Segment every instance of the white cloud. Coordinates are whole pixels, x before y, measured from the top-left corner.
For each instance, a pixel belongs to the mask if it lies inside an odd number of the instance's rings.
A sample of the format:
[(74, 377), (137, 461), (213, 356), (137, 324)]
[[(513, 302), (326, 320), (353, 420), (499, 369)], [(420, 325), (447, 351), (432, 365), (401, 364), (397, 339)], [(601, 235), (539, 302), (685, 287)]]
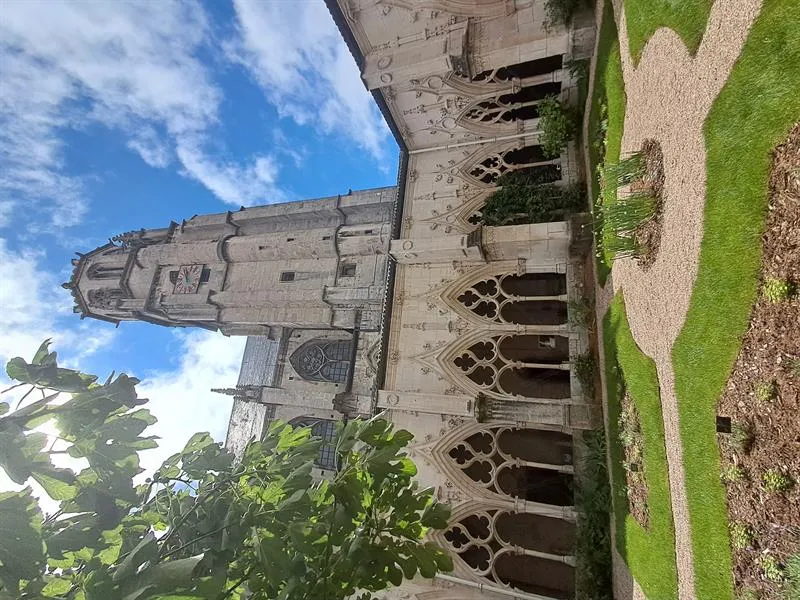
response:
[(356, 65), (323, 2), (262, 2), (255, 0), (234, 0), (239, 26), (239, 36), (229, 45), (229, 54), (248, 68), (270, 102), (275, 105), (281, 115), (294, 119), (297, 123), (317, 126), (327, 133), (337, 133), (352, 139), (378, 159), (385, 158), (388, 131), (370, 95), (365, 89)]
[(77, 224), (87, 209), (84, 180), (78, 175), (65, 172), (63, 132), (98, 122), (124, 134), (127, 146), (153, 167), (167, 167), (176, 148), (192, 147), (192, 160), (183, 164), (183, 172), (202, 183), (211, 182), (216, 186), (208, 188), (227, 202), (241, 203), (240, 197), (254, 194), (249, 188), (255, 182), (273, 192), (277, 170), (273, 161), (267, 179), (257, 166), (265, 157), (254, 157), (249, 165), (216, 164), (214, 157), (203, 154), (204, 146), (196, 142), (216, 127), (222, 94), (201, 57), (204, 51), (214, 52), (213, 39), (206, 13), (195, 0), (163, 1), (155, 12), (151, 4), (127, 2), (56, 2), (52, 3), (22, 2), (5, 3), (0, 24), (0, 82), (0, 160), (4, 166), (0, 179), (0, 216), (21, 199), (47, 210), (53, 225), (67, 226)]
[(113, 330), (106, 328), (91, 327), (74, 319), (72, 327), (66, 328), (58, 322), (59, 318), (71, 314), (73, 302), (69, 292), (59, 286), (55, 276), (44, 269), (41, 264), (42, 253), (30, 251), (17, 252), (8, 247), (6, 240), (0, 238), (0, 293), (0, 303), (3, 312), (0, 321), (0, 358), (3, 368), (0, 378), (0, 385), (4, 385), (5, 380), (4, 367), (7, 360), (15, 356), (31, 357), (44, 339), (52, 337), (56, 346), (73, 349), (72, 356), (85, 357), (108, 345), (113, 337)]
[(276, 184), (279, 170), (276, 160), (270, 155), (258, 156), (249, 164), (244, 166), (234, 163), (224, 163), (210, 160), (196, 141), (187, 139), (178, 143), (177, 154), (185, 170), (185, 175), (201, 183), (218, 197), (228, 203), (248, 206), (286, 201), (287, 196)]
[(211, 388), (234, 387), (237, 380), (246, 337), (227, 338), (220, 334), (196, 330), (175, 333), (180, 342), (180, 358), (176, 369), (145, 373), (138, 388), (139, 395), (151, 399), (147, 406), (160, 421), (147, 432), (160, 436), (159, 448), (141, 453), (142, 465), (147, 471), (157, 468), (166, 457), (182, 449), (186, 442), (193, 433), (208, 430), (217, 441), (224, 442), (232, 404), (230, 397), (211, 392)]

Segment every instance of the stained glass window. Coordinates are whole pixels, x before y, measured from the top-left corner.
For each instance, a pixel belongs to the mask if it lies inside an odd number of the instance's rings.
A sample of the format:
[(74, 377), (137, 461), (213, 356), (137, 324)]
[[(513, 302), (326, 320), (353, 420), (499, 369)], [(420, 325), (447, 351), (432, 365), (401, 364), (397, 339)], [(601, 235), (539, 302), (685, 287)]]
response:
[(290, 362), (297, 373), (304, 379), (308, 381), (318, 381), (338, 383), (346, 382), (350, 371), (352, 344), (352, 340), (339, 340), (329, 341), (316, 339), (308, 342), (296, 350), (290, 358)]

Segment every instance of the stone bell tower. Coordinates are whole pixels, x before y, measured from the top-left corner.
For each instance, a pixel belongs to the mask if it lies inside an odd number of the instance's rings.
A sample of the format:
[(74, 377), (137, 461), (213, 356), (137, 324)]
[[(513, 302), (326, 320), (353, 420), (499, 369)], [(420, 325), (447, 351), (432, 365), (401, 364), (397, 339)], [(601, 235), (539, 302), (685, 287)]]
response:
[(391, 229), (390, 221), (397, 192), (394, 186), (360, 191), (333, 197), (241, 209), (237, 211), (194, 217), (162, 229), (132, 231), (111, 239), (109, 243), (73, 260), (74, 270), (71, 280), (63, 286), (71, 290), (76, 303), (75, 313), (107, 321), (141, 320), (168, 326), (199, 326), (232, 335), (266, 335), (272, 328), (377, 330), (380, 323)]

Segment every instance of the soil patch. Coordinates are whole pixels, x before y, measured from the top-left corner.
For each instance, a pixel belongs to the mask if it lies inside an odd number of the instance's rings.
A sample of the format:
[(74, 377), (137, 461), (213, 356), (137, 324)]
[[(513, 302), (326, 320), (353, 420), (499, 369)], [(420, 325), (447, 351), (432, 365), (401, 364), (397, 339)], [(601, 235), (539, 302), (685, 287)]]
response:
[[(732, 375), (719, 405), (719, 414), (731, 417), (734, 424), (751, 431), (744, 444), (741, 435), (721, 436), (722, 468), (727, 491), (729, 518), (733, 527), (740, 525), (748, 528), (753, 537), (744, 548), (734, 548), (734, 574), (737, 587), (758, 590), (762, 599), (781, 598), (781, 584), (767, 580), (764, 573), (764, 557), (772, 556), (780, 565), (791, 555), (800, 551), (800, 397), (800, 297), (774, 304), (761, 295), (753, 308), (750, 324)], [(786, 142), (775, 149), (770, 180), (770, 204), (763, 241), (762, 280), (773, 276), (800, 284), (800, 124), (797, 124)], [(769, 470), (775, 470), (794, 481), (794, 485), (784, 492), (770, 492), (764, 489), (763, 476)]]
[(643, 141), (642, 152), (645, 162), (645, 171), (641, 182), (631, 186), (632, 191), (639, 189), (647, 189), (651, 191), (655, 200), (655, 211), (653, 217), (644, 222), (636, 229), (635, 236), (639, 250), (637, 257), (637, 263), (644, 270), (648, 270), (655, 261), (660, 244), (663, 206), (662, 194), (664, 183), (663, 155), (660, 144), (651, 138)]
[(630, 396), (626, 392), (621, 402), (621, 409), (618, 423), (620, 440), (624, 455), (624, 465), (626, 480), (626, 493), (628, 502), (629, 512), (636, 522), (645, 529), (649, 528), (648, 490), (643, 467), (643, 438), (638, 411)]

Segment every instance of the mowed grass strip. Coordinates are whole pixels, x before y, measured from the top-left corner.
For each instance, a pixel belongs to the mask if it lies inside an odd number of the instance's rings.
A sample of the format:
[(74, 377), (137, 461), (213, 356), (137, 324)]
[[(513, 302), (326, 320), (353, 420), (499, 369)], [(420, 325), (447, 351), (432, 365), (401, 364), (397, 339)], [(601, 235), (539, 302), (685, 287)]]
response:
[(800, 3), (795, 0), (766, 0), (740, 57), (706, 121), (707, 173), (706, 209), (699, 269), (686, 322), (672, 352), (680, 414), (680, 423), (694, 554), (696, 593), (699, 600), (725, 600), (734, 597), (724, 489), (719, 479), (720, 465), (715, 429), (716, 405), (733, 367), (757, 292), (761, 257), (761, 237), (766, 217), (771, 150), (784, 139), (800, 115)]
[(676, 32), (686, 46), (691, 55), (695, 54), (701, 42), (706, 26), (713, 0), (624, 0), (624, 7), (628, 31), (629, 47), (634, 64), (638, 64), (643, 49), (646, 43), (659, 27), (667, 27)]
[[(658, 380), (655, 363), (640, 350), (633, 338), (627, 319), (622, 294), (617, 294), (604, 318), (603, 341), (605, 350), (609, 424), (609, 445), (611, 461), (612, 496), (616, 530), (616, 546), (648, 598), (668, 600), (677, 598), (677, 576), (674, 527), (671, 506), (664, 433)], [(650, 514), (649, 531), (642, 528), (628, 512), (623, 455), (618, 426), (622, 399), (626, 388), (639, 413), (643, 440), (643, 468), (648, 487), (648, 503)]]
[[(616, 163), (620, 157), (626, 102), (617, 27), (611, 2), (606, 0), (600, 28), (593, 93), (588, 120), (588, 137), (590, 168), (589, 181), (593, 206), (596, 207), (600, 197), (600, 184), (596, 168), (604, 160), (602, 147), (598, 148), (594, 143), (601, 124), (601, 105), (605, 104), (607, 109), (606, 150), (606, 161)], [(612, 257), (602, 252), (602, 242), (599, 249), (602, 253), (597, 259), (597, 270), (599, 282), (603, 285), (611, 268)], [(616, 197), (616, 190), (610, 190), (605, 195), (612, 199)], [(602, 226), (598, 220), (595, 226), (595, 232), (601, 232)], [(602, 218), (595, 208), (595, 220)]]

